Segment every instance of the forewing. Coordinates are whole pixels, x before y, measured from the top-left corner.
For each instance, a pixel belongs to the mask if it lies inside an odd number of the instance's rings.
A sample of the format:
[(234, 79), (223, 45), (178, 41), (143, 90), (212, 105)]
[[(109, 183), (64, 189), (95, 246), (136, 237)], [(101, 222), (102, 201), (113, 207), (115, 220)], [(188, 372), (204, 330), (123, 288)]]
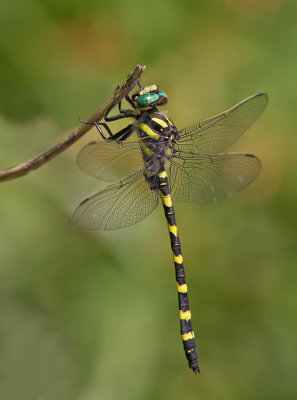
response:
[(141, 151), (138, 142), (121, 143), (113, 141), (108, 141), (104, 142), (92, 142), (81, 149), (77, 157), (77, 164), (80, 169), (87, 174), (100, 180), (108, 182), (113, 182), (123, 178), (132, 174), (139, 169), (144, 167)]
[(192, 202), (199, 204), (207, 204), (214, 203), (230, 196), (234, 193), (244, 188), (256, 178), (260, 171), (261, 167), (259, 159), (251, 154), (235, 153), (224, 154), (211, 156), (203, 156), (195, 158), (174, 159), (174, 163), (170, 164), (170, 182), (172, 198), (176, 201)]
[(260, 115), (266, 106), (268, 101), (268, 96), (264, 93), (260, 93), (249, 97), (228, 110), (222, 113), (201, 122), (193, 124), (184, 129), (176, 149), (186, 152), (193, 152), (197, 154), (213, 154), (222, 152), (240, 137), (253, 123)]
[(72, 219), (73, 223), (83, 230), (114, 230), (132, 225), (140, 221), (153, 211), (158, 202), (158, 194), (156, 190), (151, 190), (141, 171), (115, 184), (109, 186), (103, 190), (98, 192), (83, 200), (78, 206), (74, 212)]

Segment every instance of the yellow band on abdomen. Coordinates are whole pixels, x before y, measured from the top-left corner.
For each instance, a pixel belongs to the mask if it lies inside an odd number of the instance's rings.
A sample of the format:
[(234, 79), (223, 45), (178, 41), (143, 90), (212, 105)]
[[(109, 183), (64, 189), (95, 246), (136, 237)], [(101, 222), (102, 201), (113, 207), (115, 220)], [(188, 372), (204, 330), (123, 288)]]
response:
[(177, 226), (175, 225), (168, 225), (169, 231), (170, 232), (176, 237), (177, 237)]
[(165, 196), (164, 197), (161, 193), (161, 198), (164, 205), (169, 208), (172, 207), (172, 200), (170, 195), (169, 194)]
[(180, 310), (180, 319), (184, 320), (188, 320), (187, 321), (191, 319), (191, 312), (190, 310), (184, 311)]
[(160, 172), (159, 171), (158, 176), (160, 178), (166, 178), (167, 176), (167, 174), (165, 170), (164, 170)]
[(185, 284), (179, 285), (177, 282), (177, 291), (180, 293), (187, 293), (187, 284)]
[(173, 257), (175, 262), (179, 264), (182, 264), (183, 262), (183, 258), (181, 254), (177, 256), (174, 255)]
[(183, 341), (190, 340), (188, 339), (193, 339), (195, 338), (194, 333), (194, 331), (191, 331), (187, 333), (181, 335)]

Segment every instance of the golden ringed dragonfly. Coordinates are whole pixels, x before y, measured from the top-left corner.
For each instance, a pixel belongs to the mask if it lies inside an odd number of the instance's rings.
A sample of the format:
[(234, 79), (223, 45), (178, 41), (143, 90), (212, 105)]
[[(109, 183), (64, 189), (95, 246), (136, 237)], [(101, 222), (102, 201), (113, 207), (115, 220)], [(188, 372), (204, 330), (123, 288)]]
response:
[[(82, 200), (74, 212), (73, 219), (74, 224), (85, 230), (113, 230), (130, 226), (144, 219), (156, 208), (160, 199), (163, 206), (168, 227), (174, 262), (178, 296), (181, 335), (185, 353), (189, 366), (195, 373), (200, 372), (194, 332), (192, 324), (188, 293), (180, 241), (177, 228), (173, 202), (190, 202), (200, 204), (210, 204), (229, 197), (252, 182), (260, 172), (261, 164), (257, 157), (248, 153), (225, 153), (225, 149), (235, 142), (254, 122), (266, 107), (268, 99), (266, 93), (252, 95), (226, 111), (203, 121), (192, 124), (179, 131), (171, 120), (158, 108), (168, 102), (167, 94), (154, 85), (139, 88), (132, 96), (127, 95), (126, 99), (132, 109), (124, 110), (119, 102), (119, 114), (112, 116), (105, 115), (105, 123), (87, 122), (95, 125), (103, 140), (89, 143), (79, 153), (77, 159), (78, 166), (82, 171), (99, 180), (114, 183)], [(111, 132), (108, 122), (127, 118), (133, 119), (130, 124), (115, 134)], [(136, 131), (137, 139), (132, 142), (130, 136)], [(103, 132), (104, 127), (108, 137)]]

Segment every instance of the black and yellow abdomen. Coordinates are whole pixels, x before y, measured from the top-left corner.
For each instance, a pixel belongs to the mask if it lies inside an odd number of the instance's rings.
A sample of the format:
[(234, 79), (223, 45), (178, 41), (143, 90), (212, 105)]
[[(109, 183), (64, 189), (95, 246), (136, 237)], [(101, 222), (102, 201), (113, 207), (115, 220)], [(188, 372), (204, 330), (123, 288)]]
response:
[(158, 173), (159, 183), (159, 191), (168, 225), (175, 268), (176, 279), (178, 295), (179, 313), (180, 321), (181, 335), (186, 356), (190, 367), (195, 373), (200, 372), (198, 362), (198, 356), (196, 348), (195, 336), (192, 325), (187, 286), (180, 241), (178, 234), (173, 205), (169, 190), (169, 184), (167, 174), (165, 170)]

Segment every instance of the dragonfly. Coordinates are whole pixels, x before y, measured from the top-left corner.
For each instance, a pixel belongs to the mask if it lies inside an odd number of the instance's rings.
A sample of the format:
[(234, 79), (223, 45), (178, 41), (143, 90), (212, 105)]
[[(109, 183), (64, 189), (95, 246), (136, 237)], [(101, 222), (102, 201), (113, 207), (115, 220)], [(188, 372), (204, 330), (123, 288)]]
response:
[[(200, 371), (197, 349), (189, 301), (188, 290), (173, 202), (189, 202), (203, 205), (215, 203), (246, 187), (258, 176), (262, 165), (255, 155), (248, 153), (226, 153), (225, 150), (232, 144), (253, 124), (267, 105), (268, 97), (266, 93), (259, 93), (251, 96), (225, 111), (201, 122), (194, 123), (179, 131), (166, 113), (158, 109), (168, 102), (168, 95), (154, 84), (138, 88), (133, 95), (127, 94), (126, 99), (131, 108), (123, 110), (120, 102), (118, 115), (109, 116), (110, 109), (102, 122), (87, 122), (95, 125), (103, 140), (92, 142), (81, 149), (77, 157), (77, 166), (85, 173), (97, 179), (111, 184), (82, 200), (73, 213), (72, 222), (82, 230), (115, 230), (133, 225), (147, 217), (161, 201), (168, 227), (176, 277), (181, 337), (188, 364), (195, 374)], [(131, 123), (116, 133), (112, 133), (109, 122), (126, 118), (131, 119)]]

